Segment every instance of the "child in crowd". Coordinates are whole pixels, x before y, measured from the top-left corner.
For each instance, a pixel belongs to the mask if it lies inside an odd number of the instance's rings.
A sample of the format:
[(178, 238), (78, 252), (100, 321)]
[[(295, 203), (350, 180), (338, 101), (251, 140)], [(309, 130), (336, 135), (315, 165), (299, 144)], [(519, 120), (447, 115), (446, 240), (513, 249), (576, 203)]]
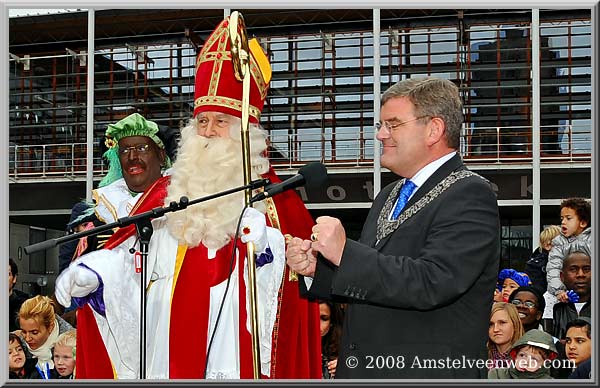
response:
[(495, 290), (494, 299), (495, 302), (508, 302), (510, 296), (512, 292), (521, 286), (528, 286), (532, 284), (529, 277), (526, 273), (517, 271), (513, 269), (504, 269), (499, 272), (498, 278), (497, 289)]
[(582, 250), (585, 252), (590, 252), (591, 242), (591, 205), (589, 201), (583, 198), (570, 198), (562, 201), (560, 208), (561, 230), (561, 234), (553, 239), (546, 269), (548, 286), (547, 290), (550, 294), (555, 296), (559, 302), (577, 302), (573, 299), (573, 294), (569, 295), (567, 290), (560, 278), (560, 272), (563, 265), (563, 261), (569, 253), (574, 250)]
[(53, 378), (64, 379), (75, 379), (76, 343), (76, 330), (72, 329), (60, 335), (55, 343), (53, 351), (53, 358), (56, 374)]
[(512, 362), (510, 367), (506, 368), (498, 368), (489, 370), (488, 375), (488, 379), (551, 379), (550, 372), (551, 361), (557, 357), (557, 351), (554, 345), (554, 341), (550, 335), (541, 330), (533, 329), (527, 332), (518, 340), (513, 345), (510, 351), (510, 355)]
[(11, 332), (9, 336), (8, 359), (9, 363), (9, 379), (39, 379), (40, 377), (35, 367), (37, 360), (26, 353), (26, 349), (21, 340), (17, 335)]
[(576, 367), (585, 361), (591, 358), (592, 341), (591, 338), (591, 322), (587, 317), (583, 317), (570, 321), (567, 325), (565, 350), (567, 358), (573, 361)]
[(547, 288), (546, 265), (547, 267), (548, 257), (549, 253), (552, 247), (552, 240), (561, 233), (561, 228), (557, 225), (549, 225), (543, 229), (539, 236), (539, 246), (532, 254), (526, 265), (524, 273), (527, 273), (531, 280), (533, 287), (539, 288), (542, 293), (546, 292)]
[(564, 337), (561, 341), (556, 344), (558, 349), (561, 362), (552, 372), (553, 377), (557, 379), (576, 378), (589, 378), (589, 366), (587, 366), (591, 359), (592, 340), (591, 339), (591, 320), (587, 317), (580, 317), (575, 319), (571, 319), (566, 325)]
[(509, 299), (509, 303), (515, 305), (519, 314), (519, 317), (523, 325), (524, 331), (526, 332), (532, 329), (543, 329), (541, 326), (542, 316), (545, 306), (545, 301), (542, 293), (538, 288), (531, 286), (521, 286), (510, 295)]

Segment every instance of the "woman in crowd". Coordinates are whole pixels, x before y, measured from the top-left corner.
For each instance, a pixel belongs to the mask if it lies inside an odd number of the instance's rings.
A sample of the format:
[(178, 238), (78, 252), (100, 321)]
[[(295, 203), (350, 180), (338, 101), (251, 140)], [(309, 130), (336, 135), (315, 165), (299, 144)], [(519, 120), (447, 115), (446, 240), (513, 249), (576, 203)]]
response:
[(21, 330), (16, 333), (22, 337), (27, 345), (28, 349), (37, 360), (36, 369), (42, 379), (50, 379), (52, 375), (54, 367), (54, 363), (52, 357), (52, 349), (60, 334), (72, 329), (71, 325), (56, 315), (54, 309), (53, 301), (47, 296), (38, 295), (25, 301), (21, 307), (18, 315)]
[(487, 343), (488, 353), (488, 358), (493, 361), (489, 369), (500, 367), (507, 367), (508, 363), (511, 359), (509, 353), (512, 346), (524, 333), (524, 329), (515, 306), (511, 304), (503, 302), (497, 302), (493, 304), (490, 316), (489, 328), (488, 332), (489, 338)]
[(338, 352), (342, 333), (342, 327), (343, 313), (339, 304), (328, 301), (319, 301), (320, 317), (320, 331), (322, 339), (322, 355), (323, 379), (330, 379), (334, 378), (337, 365)]

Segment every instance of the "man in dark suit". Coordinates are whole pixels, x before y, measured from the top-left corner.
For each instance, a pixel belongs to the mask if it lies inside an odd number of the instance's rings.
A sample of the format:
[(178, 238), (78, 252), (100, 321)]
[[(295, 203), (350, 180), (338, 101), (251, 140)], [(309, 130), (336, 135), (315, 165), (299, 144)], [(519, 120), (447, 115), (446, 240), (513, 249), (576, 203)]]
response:
[(287, 261), (292, 269), (304, 276), (309, 295), (344, 299), (348, 304), (336, 374), (336, 378), (485, 378), (486, 344), (490, 311), (500, 257), (500, 232), (497, 201), (488, 181), (466, 169), (457, 151), (463, 116), (458, 88), (450, 81), (434, 78), (404, 80), (390, 87), (382, 96), (381, 121), (377, 126), (377, 138), (384, 145), (380, 164), (403, 178), (385, 187), (375, 199), (358, 242), (347, 238), (340, 220), (327, 216), (319, 217), (313, 229), (312, 241), (294, 239), (288, 244)]

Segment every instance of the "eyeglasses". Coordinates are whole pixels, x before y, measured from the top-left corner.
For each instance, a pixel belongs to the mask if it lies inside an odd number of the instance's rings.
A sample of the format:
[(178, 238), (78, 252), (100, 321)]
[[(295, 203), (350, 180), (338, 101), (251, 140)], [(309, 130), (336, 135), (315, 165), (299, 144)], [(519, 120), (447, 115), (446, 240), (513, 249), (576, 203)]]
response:
[(386, 121), (375, 123), (375, 127), (376, 131), (378, 131), (382, 128), (383, 128), (390, 133), (397, 128), (398, 128), (404, 125), (421, 119), (431, 117), (428, 115), (422, 115), (424, 116), (419, 116), (413, 119), (405, 121), (392, 124), (388, 121)]
[(120, 147), (119, 145), (119, 155), (120, 155), (124, 156), (129, 154), (131, 150), (135, 150), (138, 154), (142, 154), (147, 153), (150, 149), (150, 145), (146, 143), (142, 144), (138, 144), (133, 146), (127, 147)]
[(535, 303), (530, 301), (526, 301), (524, 302), (518, 299), (514, 299), (512, 302), (513, 305), (517, 306), (517, 307), (522, 305), (529, 309), (537, 307)]

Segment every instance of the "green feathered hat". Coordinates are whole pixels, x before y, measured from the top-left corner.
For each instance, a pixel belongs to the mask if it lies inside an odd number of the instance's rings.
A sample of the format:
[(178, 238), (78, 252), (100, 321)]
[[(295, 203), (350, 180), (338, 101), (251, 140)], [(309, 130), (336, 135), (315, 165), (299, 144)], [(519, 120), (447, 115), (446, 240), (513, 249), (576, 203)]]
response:
[[(109, 161), (109, 169), (107, 174), (99, 184), (99, 188), (108, 185), (123, 177), (118, 151), (119, 149), (118, 142), (123, 138), (133, 136), (145, 136), (151, 138), (161, 149), (165, 150), (165, 145), (159, 136), (159, 126), (154, 122), (146, 119), (138, 113), (134, 113), (113, 124), (109, 124), (105, 134), (105, 144), (108, 149), (102, 156)], [(171, 168), (171, 160), (166, 153), (164, 168)]]

